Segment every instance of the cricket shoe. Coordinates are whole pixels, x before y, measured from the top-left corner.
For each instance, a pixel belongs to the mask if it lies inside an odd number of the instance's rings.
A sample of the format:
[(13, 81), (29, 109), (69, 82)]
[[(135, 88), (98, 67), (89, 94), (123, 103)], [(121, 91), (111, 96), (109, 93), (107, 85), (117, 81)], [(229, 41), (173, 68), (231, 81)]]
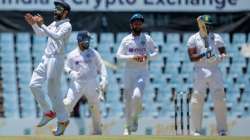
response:
[(69, 119), (68, 121), (62, 122), (58, 122), (57, 124), (57, 128), (53, 130), (52, 131), (52, 132), (54, 136), (58, 136), (63, 135), (65, 130), (69, 123)]
[(218, 135), (221, 136), (227, 136), (227, 131), (223, 130), (222, 130), (218, 132)]
[(51, 111), (44, 113), (44, 115), (42, 117), (41, 121), (35, 126), (40, 127), (41, 127), (45, 125), (50, 121), (56, 117), (56, 113), (52, 111)]
[(138, 128), (138, 117), (134, 117), (133, 120), (133, 122), (131, 130), (132, 132), (136, 132)]
[(124, 135), (131, 135), (131, 131), (129, 127), (125, 127), (123, 134)]
[(201, 135), (199, 132), (195, 132), (191, 135), (196, 136), (201, 136)]

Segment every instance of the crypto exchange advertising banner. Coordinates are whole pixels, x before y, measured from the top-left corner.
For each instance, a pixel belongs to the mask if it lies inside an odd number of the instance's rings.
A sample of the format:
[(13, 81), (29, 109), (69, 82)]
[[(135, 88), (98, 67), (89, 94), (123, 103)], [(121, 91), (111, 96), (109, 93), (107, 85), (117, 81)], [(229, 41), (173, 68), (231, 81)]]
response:
[[(72, 11), (104, 11), (108, 12), (113, 11), (135, 11), (166, 12), (189, 12), (187, 11), (193, 12), (195, 11), (200, 12), (204, 11), (215, 12), (231, 12), (246, 11), (250, 11), (250, 0), (66, 0), (72, 7)], [(51, 11), (53, 8), (53, 0), (0, 0), (0, 10), (16, 10), (23, 11), (32, 10)]]

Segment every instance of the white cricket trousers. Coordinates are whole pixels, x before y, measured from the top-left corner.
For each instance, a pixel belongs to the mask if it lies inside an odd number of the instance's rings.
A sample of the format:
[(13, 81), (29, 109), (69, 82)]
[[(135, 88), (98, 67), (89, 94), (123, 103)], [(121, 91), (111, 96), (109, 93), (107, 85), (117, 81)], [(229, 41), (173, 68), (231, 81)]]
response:
[(146, 70), (136, 69), (138, 70), (130, 69), (125, 69), (123, 81), (124, 85), (124, 90), (125, 108), (125, 113), (126, 123), (127, 127), (131, 127), (133, 118), (138, 116), (138, 115), (142, 110), (142, 99), (144, 92), (145, 87), (147, 82), (148, 82), (148, 71)]
[(99, 93), (97, 91), (97, 84), (96, 79), (88, 79), (87, 81), (81, 82), (72, 81), (69, 89), (68, 90), (67, 94), (63, 101), (65, 106), (65, 107), (69, 113), (73, 111), (73, 109), (76, 104), (83, 95), (87, 98), (88, 103), (90, 107), (90, 111), (92, 116), (93, 132), (93, 134), (100, 134), (101, 132), (101, 122), (100, 107), (100, 102), (98, 98)]
[(225, 98), (224, 87), (223, 83), (222, 74), (219, 68), (218, 67), (214, 67), (212, 68), (206, 69), (205, 71), (209, 70), (211, 72), (211, 76), (207, 77), (205, 77), (206, 73), (205, 75), (204, 69), (198, 68), (195, 69), (194, 78), (194, 91), (191, 100), (191, 126), (192, 132), (200, 132), (202, 125), (203, 109), (204, 99), (206, 92), (206, 90), (207, 86), (210, 90), (210, 92), (214, 105), (214, 109), (216, 117), (217, 127), (217, 131), (219, 131), (223, 130), (227, 131), (227, 119), (226, 114), (227, 110), (226, 109)]
[(42, 58), (42, 61), (38, 66), (33, 72), (31, 80), (29, 86), (36, 100), (39, 104), (41, 108), (44, 113), (50, 111), (51, 109), (50, 105), (49, 104), (46, 100), (45, 98), (45, 94), (42, 88), (46, 81), (47, 79), (47, 93), (52, 105), (52, 110), (56, 112), (56, 116), (59, 122), (63, 122), (68, 120), (68, 115), (63, 103), (63, 93), (61, 93), (61, 76), (63, 71), (64, 63), (64, 56), (62, 55), (56, 55), (52, 57), (46, 57), (45, 54)]

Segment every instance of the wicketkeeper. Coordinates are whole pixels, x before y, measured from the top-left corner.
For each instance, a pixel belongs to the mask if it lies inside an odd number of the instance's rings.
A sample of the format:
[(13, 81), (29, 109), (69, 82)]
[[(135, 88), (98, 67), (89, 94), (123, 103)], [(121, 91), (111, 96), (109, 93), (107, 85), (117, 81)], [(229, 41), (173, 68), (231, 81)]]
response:
[[(69, 113), (71, 112), (78, 101), (84, 94), (87, 99), (89, 104), (92, 117), (93, 125), (93, 133), (91, 133), (95, 135), (99, 135), (102, 133), (101, 128), (101, 119), (99, 106), (100, 104), (100, 100), (104, 100), (103, 94), (106, 88), (107, 84), (107, 73), (106, 68), (99, 53), (95, 49), (89, 48), (91, 36), (89, 32), (85, 31), (82, 31), (77, 34), (78, 47), (68, 54), (67, 59), (65, 63), (65, 71), (68, 73), (71, 80), (70, 88), (68, 90), (66, 97), (63, 101), (66, 108)], [(100, 74), (100, 82), (96, 80)]]

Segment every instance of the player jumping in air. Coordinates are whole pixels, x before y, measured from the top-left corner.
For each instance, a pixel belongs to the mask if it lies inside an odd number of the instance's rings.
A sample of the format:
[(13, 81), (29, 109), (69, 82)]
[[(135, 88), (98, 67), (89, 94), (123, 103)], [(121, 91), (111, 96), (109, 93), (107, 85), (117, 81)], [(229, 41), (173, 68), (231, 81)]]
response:
[[(64, 62), (64, 48), (66, 47), (70, 34), (72, 30), (72, 27), (69, 21), (68, 17), (70, 10), (70, 6), (64, 1), (59, 0), (54, 2), (55, 6), (54, 15), (54, 20), (48, 27), (43, 22), (43, 17), (39, 15), (33, 16), (29, 13), (25, 14), (25, 19), (32, 27), (35, 33), (40, 36), (48, 36), (48, 41), (47, 46), (45, 49), (45, 53), (42, 58), (42, 61), (34, 71), (29, 85), (32, 92), (36, 100), (39, 104), (43, 112), (43, 116), (37, 127), (41, 127), (47, 124), (51, 120), (57, 117), (58, 122), (57, 127), (53, 132), (54, 135), (58, 136), (63, 134), (65, 129), (69, 123), (67, 112), (64, 107), (63, 102), (63, 95), (61, 92), (61, 86), (60, 81), (63, 70)], [(41, 89), (47, 79), (48, 84), (47, 85), (48, 95), (51, 101), (52, 105), (52, 109), (47, 101), (46, 101), (44, 93)]]
[(132, 33), (127, 36), (123, 39), (117, 52), (117, 59), (121, 59), (126, 61), (124, 76), (124, 83), (125, 111), (126, 125), (124, 131), (124, 135), (129, 135), (133, 132), (136, 132), (138, 127), (138, 116), (142, 109), (142, 98), (146, 84), (148, 81), (149, 74), (148, 71), (148, 60), (152, 58), (157, 56), (158, 52), (156, 45), (150, 36), (142, 32), (144, 20), (144, 17), (140, 14), (134, 14), (130, 19), (130, 25)]
[(207, 86), (210, 89), (212, 98), (214, 103), (214, 107), (216, 116), (218, 135), (226, 135), (227, 131), (226, 107), (225, 104), (225, 96), (223, 83), (222, 74), (218, 66), (219, 63), (226, 57), (226, 53), (225, 46), (223, 40), (220, 35), (212, 32), (212, 28), (214, 24), (213, 18), (208, 15), (202, 15), (197, 18), (199, 28), (199, 32), (191, 36), (188, 41), (188, 52), (191, 62), (195, 62), (194, 77), (194, 91), (192, 95), (191, 102), (191, 127), (193, 135), (201, 135), (202, 117), (202, 112), (206, 90)]
[[(71, 112), (78, 101), (84, 94), (90, 106), (90, 110), (92, 115), (93, 129), (93, 133), (91, 133), (95, 135), (99, 135), (102, 133), (101, 128), (101, 121), (99, 105), (100, 105), (100, 100), (104, 100), (103, 93), (105, 91), (107, 83), (107, 73), (106, 68), (103, 62), (99, 53), (93, 49), (89, 47), (91, 37), (89, 32), (85, 31), (82, 31), (77, 34), (78, 47), (68, 54), (67, 59), (65, 63), (65, 70), (69, 75), (71, 79), (71, 84), (65, 99), (64, 98), (63, 102), (68, 112)], [(97, 82), (98, 73), (100, 76), (100, 82)]]

